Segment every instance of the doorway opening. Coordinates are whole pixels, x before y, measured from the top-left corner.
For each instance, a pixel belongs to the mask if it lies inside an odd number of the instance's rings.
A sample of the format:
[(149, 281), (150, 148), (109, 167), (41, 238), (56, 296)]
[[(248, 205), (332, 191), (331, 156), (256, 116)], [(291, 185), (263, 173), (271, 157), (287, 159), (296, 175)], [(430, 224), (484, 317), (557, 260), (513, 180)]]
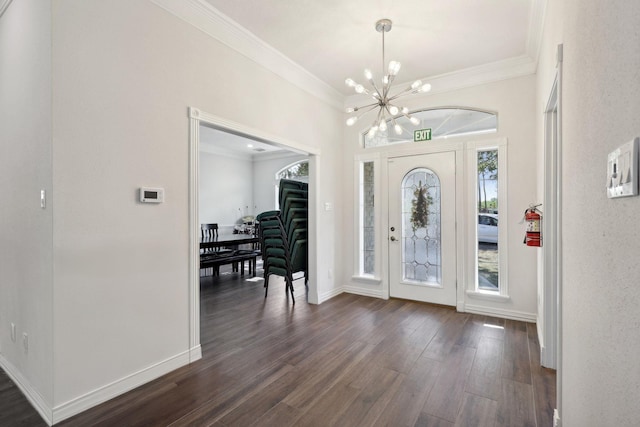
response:
[[(317, 279), (316, 220), (317, 215), (316, 186), (318, 179), (318, 169), (319, 149), (311, 147), (268, 134), (258, 130), (208, 114), (194, 108), (189, 108), (190, 123), (189, 224), (190, 243), (189, 248), (189, 266), (190, 360), (194, 361), (202, 357), (200, 338), (200, 220), (208, 221), (208, 217), (202, 215), (200, 200), (200, 160), (201, 139), (210, 131), (219, 134), (225, 134), (234, 140), (235, 148), (240, 144), (249, 149), (259, 146), (266, 151), (269, 146), (275, 151), (281, 151), (280, 155), (296, 155), (308, 159), (309, 169), (309, 191), (308, 276), (308, 287), (307, 298), (310, 303), (318, 303)], [(229, 212), (218, 211), (212, 215), (223, 215), (233, 233), (237, 216), (242, 220), (250, 214), (254, 215), (260, 212), (273, 209), (273, 201), (269, 201), (274, 193), (270, 190), (265, 192), (261, 191), (250, 197), (246, 195), (235, 202), (241, 206), (229, 206)], [(221, 183), (228, 185), (231, 179)], [(266, 199), (259, 197), (267, 194)], [(246, 146), (253, 143), (254, 147)], [(286, 161), (291, 163), (291, 157)]]

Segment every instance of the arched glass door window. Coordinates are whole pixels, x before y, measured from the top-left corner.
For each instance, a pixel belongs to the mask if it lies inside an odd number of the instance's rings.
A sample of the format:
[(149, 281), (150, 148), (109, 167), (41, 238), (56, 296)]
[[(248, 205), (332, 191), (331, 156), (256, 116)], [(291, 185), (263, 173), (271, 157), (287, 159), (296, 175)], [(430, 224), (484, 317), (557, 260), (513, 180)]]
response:
[[(410, 142), (414, 141), (414, 130), (423, 129), (431, 129), (431, 140), (463, 135), (471, 135), (497, 132), (497, 114), (473, 109), (455, 108), (440, 108), (414, 112), (410, 114), (419, 120), (419, 125), (412, 125), (407, 118), (402, 116), (393, 121), (389, 120), (386, 132), (378, 131), (373, 138), (363, 134), (363, 147), (368, 148)], [(394, 130), (395, 123), (401, 126), (403, 132), (398, 135)]]
[(440, 286), (442, 282), (441, 261), (441, 189), (439, 177), (431, 170), (424, 168), (418, 168), (409, 172), (402, 181), (402, 235), (403, 251), (402, 255), (403, 271), (403, 280), (420, 284)]

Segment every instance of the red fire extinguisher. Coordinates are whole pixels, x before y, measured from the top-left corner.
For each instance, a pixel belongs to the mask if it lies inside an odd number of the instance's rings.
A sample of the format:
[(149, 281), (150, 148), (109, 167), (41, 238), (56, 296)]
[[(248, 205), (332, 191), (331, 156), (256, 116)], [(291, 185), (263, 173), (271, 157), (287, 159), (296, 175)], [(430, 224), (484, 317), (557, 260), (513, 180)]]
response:
[(542, 246), (541, 229), (541, 225), (542, 217), (541, 212), (536, 208), (541, 205), (535, 205), (537, 206), (532, 206), (525, 211), (525, 220), (527, 224), (527, 228), (525, 236), (524, 242), (527, 246), (540, 247)]

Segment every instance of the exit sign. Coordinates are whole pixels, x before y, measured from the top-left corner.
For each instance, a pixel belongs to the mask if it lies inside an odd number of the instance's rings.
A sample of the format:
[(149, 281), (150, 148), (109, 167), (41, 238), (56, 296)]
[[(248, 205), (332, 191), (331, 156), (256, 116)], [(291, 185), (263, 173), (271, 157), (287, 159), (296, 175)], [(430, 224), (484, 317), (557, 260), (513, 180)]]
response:
[(431, 140), (431, 135), (432, 131), (431, 127), (426, 129), (416, 130), (414, 132), (414, 142), (427, 141)]

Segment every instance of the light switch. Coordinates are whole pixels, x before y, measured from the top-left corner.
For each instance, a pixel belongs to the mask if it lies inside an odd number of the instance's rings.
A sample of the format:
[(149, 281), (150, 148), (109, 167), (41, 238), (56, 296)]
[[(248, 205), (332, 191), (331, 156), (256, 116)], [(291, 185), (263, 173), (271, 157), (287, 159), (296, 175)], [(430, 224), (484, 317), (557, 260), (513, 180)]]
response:
[(608, 155), (607, 170), (607, 196), (610, 198), (633, 196), (638, 194), (638, 142), (640, 138), (635, 138), (634, 140), (622, 145)]
[(325, 211), (332, 211), (333, 209), (332, 203), (328, 202), (327, 201), (324, 205)]
[(40, 199), (41, 208), (44, 209), (46, 208), (46, 192), (45, 190), (41, 190), (41, 195), (40, 193), (41, 201)]

